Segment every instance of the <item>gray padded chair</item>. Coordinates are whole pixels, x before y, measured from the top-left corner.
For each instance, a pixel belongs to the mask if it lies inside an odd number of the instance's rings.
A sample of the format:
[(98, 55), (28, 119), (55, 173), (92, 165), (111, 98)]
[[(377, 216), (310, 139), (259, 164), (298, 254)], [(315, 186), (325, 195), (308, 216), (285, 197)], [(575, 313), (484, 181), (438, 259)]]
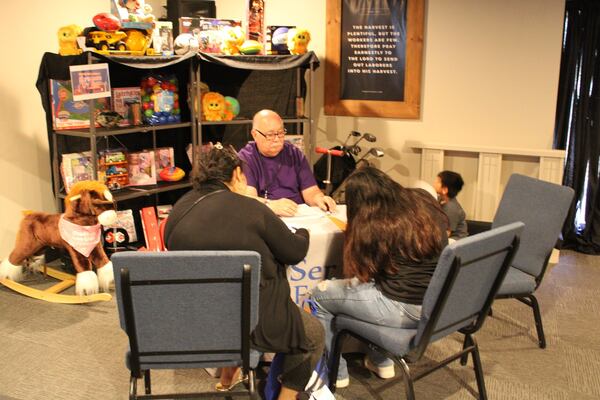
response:
[(525, 222), (525, 228), (521, 237), (521, 244), (504, 281), (498, 292), (497, 298), (514, 298), (531, 307), (533, 311), (538, 338), (539, 348), (545, 348), (546, 344), (539, 305), (534, 293), (541, 283), (547, 267), (550, 256), (559, 236), (574, 196), (574, 192), (571, 188), (550, 183), (518, 174), (513, 174), (507, 184), (492, 224), (492, 228), (518, 221)]
[[(411, 400), (415, 398), (413, 383), (432, 372), (459, 358), (464, 365), (469, 353), (472, 354), (480, 399), (487, 399), (482, 367), (477, 344), (472, 336), (482, 325), (519, 244), (519, 237), (524, 225), (518, 222), (465, 238), (448, 245), (441, 254), (423, 301), (421, 319), (416, 329), (405, 329), (384, 327), (360, 321), (346, 315), (337, 315), (333, 322), (337, 333), (334, 337), (330, 362), (330, 390), (335, 391), (340, 354), (344, 338), (351, 336), (367, 344), (394, 361), (403, 374), (407, 399)], [(408, 363), (419, 361), (430, 343), (458, 331), (465, 335), (466, 345), (461, 352), (451, 356), (425, 371), (412, 375)]]
[[(166, 252), (126, 252), (113, 254), (112, 261), (114, 266), (117, 301), (121, 326), (128, 336), (130, 349), (126, 357), (126, 363), (131, 372), (129, 398), (188, 398), (193, 397), (247, 395), (256, 399), (254, 369), (258, 363), (258, 353), (250, 350), (250, 335), (258, 320), (258, 302), (260, 275), (260, 255), (252, 251), (170, 251)], [(150, 373), (151, 369), (170, 369), (240, 366), (248, 377), (248, 391), (166, 394), (152, 395)], [(137, 381), (144, 375), (145, 395), (137, 396)]]

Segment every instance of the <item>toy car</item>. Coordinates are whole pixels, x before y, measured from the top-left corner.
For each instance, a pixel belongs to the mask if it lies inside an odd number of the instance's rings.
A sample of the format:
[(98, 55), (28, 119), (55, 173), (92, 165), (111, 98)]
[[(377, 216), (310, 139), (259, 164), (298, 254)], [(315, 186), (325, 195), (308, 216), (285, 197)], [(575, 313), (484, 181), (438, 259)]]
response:
[(113, 50), (126, 51), (126, 45), (123, 41), (127, 36), (126, 32), (120, 31), (109, 32), (101, 31), (91, 31), (87, 33), (86, 46), (95, 48), (104, 51)]

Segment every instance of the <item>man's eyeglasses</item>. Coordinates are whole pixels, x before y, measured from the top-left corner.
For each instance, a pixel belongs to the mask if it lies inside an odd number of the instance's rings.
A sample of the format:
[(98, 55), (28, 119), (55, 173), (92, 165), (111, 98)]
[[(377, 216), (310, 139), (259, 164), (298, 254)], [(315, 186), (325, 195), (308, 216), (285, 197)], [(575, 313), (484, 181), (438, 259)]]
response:
[(283, 139), (288, 130), (284, 129), (277, 131), (273, 132), (273, 131), (265, 133), (264, 133), (257, 129), (255, 129), (255, 130), (269, 141), (273, 141), (277, 138), (278, 139)]

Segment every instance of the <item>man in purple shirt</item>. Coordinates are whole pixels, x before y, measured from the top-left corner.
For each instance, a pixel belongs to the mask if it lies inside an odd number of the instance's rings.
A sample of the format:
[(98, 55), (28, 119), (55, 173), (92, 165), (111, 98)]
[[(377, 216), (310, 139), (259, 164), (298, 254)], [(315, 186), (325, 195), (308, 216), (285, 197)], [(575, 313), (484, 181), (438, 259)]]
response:
[(297, 210), (297, 204), (305, 203), (311, 206), (317, 206), (323, 210), (334, 210), (336, 205), (332, 198), (324, 195), (318, 187), (309, 165), (301, 151), (284, 139), (286, 131), (283, 127), (283, 122), (280, 116), (272, 110), (261, 110), (254, 116), (251, 134), (255, 142), (250, 142), (239, 151), (239, 156), (245, 163), (243, 167), (248, 186), (248, 195), (256, 197), (268, 205), (279, 216), (293, 216)]

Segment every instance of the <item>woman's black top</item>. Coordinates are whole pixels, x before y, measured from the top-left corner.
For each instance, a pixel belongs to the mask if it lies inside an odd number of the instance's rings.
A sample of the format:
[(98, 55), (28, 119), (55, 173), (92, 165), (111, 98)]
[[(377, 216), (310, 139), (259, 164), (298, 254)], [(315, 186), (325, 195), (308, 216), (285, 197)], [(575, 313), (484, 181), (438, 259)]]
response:
[[(397, 272), (393, 274), (389, 274), (382, 270), (374, 278), (376, 285), (385, 297), (400, 302), (417, 305), (422, 305), (424, 296), (437, 265), (439, 254), (436, 257), (418, 262), (413, 262), (405, 260), (398, 254), (391, 255), (392, 264), (396, 266)], [(445, 225), (443, 223), (441, 248), (443, 249), (448, 243)]]
[[(251, 337), (254, 347), (262, 351), (291, 353), (307, 351), (307, 345), (299, 308), (290, 298), (290, 288), (286, 274), (286, 264), (298, 264), (307, 254), (309, 242), (308, 230), (300, 229), (293, 233), (268, 207), (255, 199), (233, 193), (222, 182), (210, 181), (201, 185), (200, 189), (191, 190), (174, 205), (165, 228), (165, 243), (168, 250), (252, 250), (260, 253), (262, 263), (259, 302), (259, 321)], [(205, 195), (219, 190), (203, 199), (190, 209), (194, 202)]]

